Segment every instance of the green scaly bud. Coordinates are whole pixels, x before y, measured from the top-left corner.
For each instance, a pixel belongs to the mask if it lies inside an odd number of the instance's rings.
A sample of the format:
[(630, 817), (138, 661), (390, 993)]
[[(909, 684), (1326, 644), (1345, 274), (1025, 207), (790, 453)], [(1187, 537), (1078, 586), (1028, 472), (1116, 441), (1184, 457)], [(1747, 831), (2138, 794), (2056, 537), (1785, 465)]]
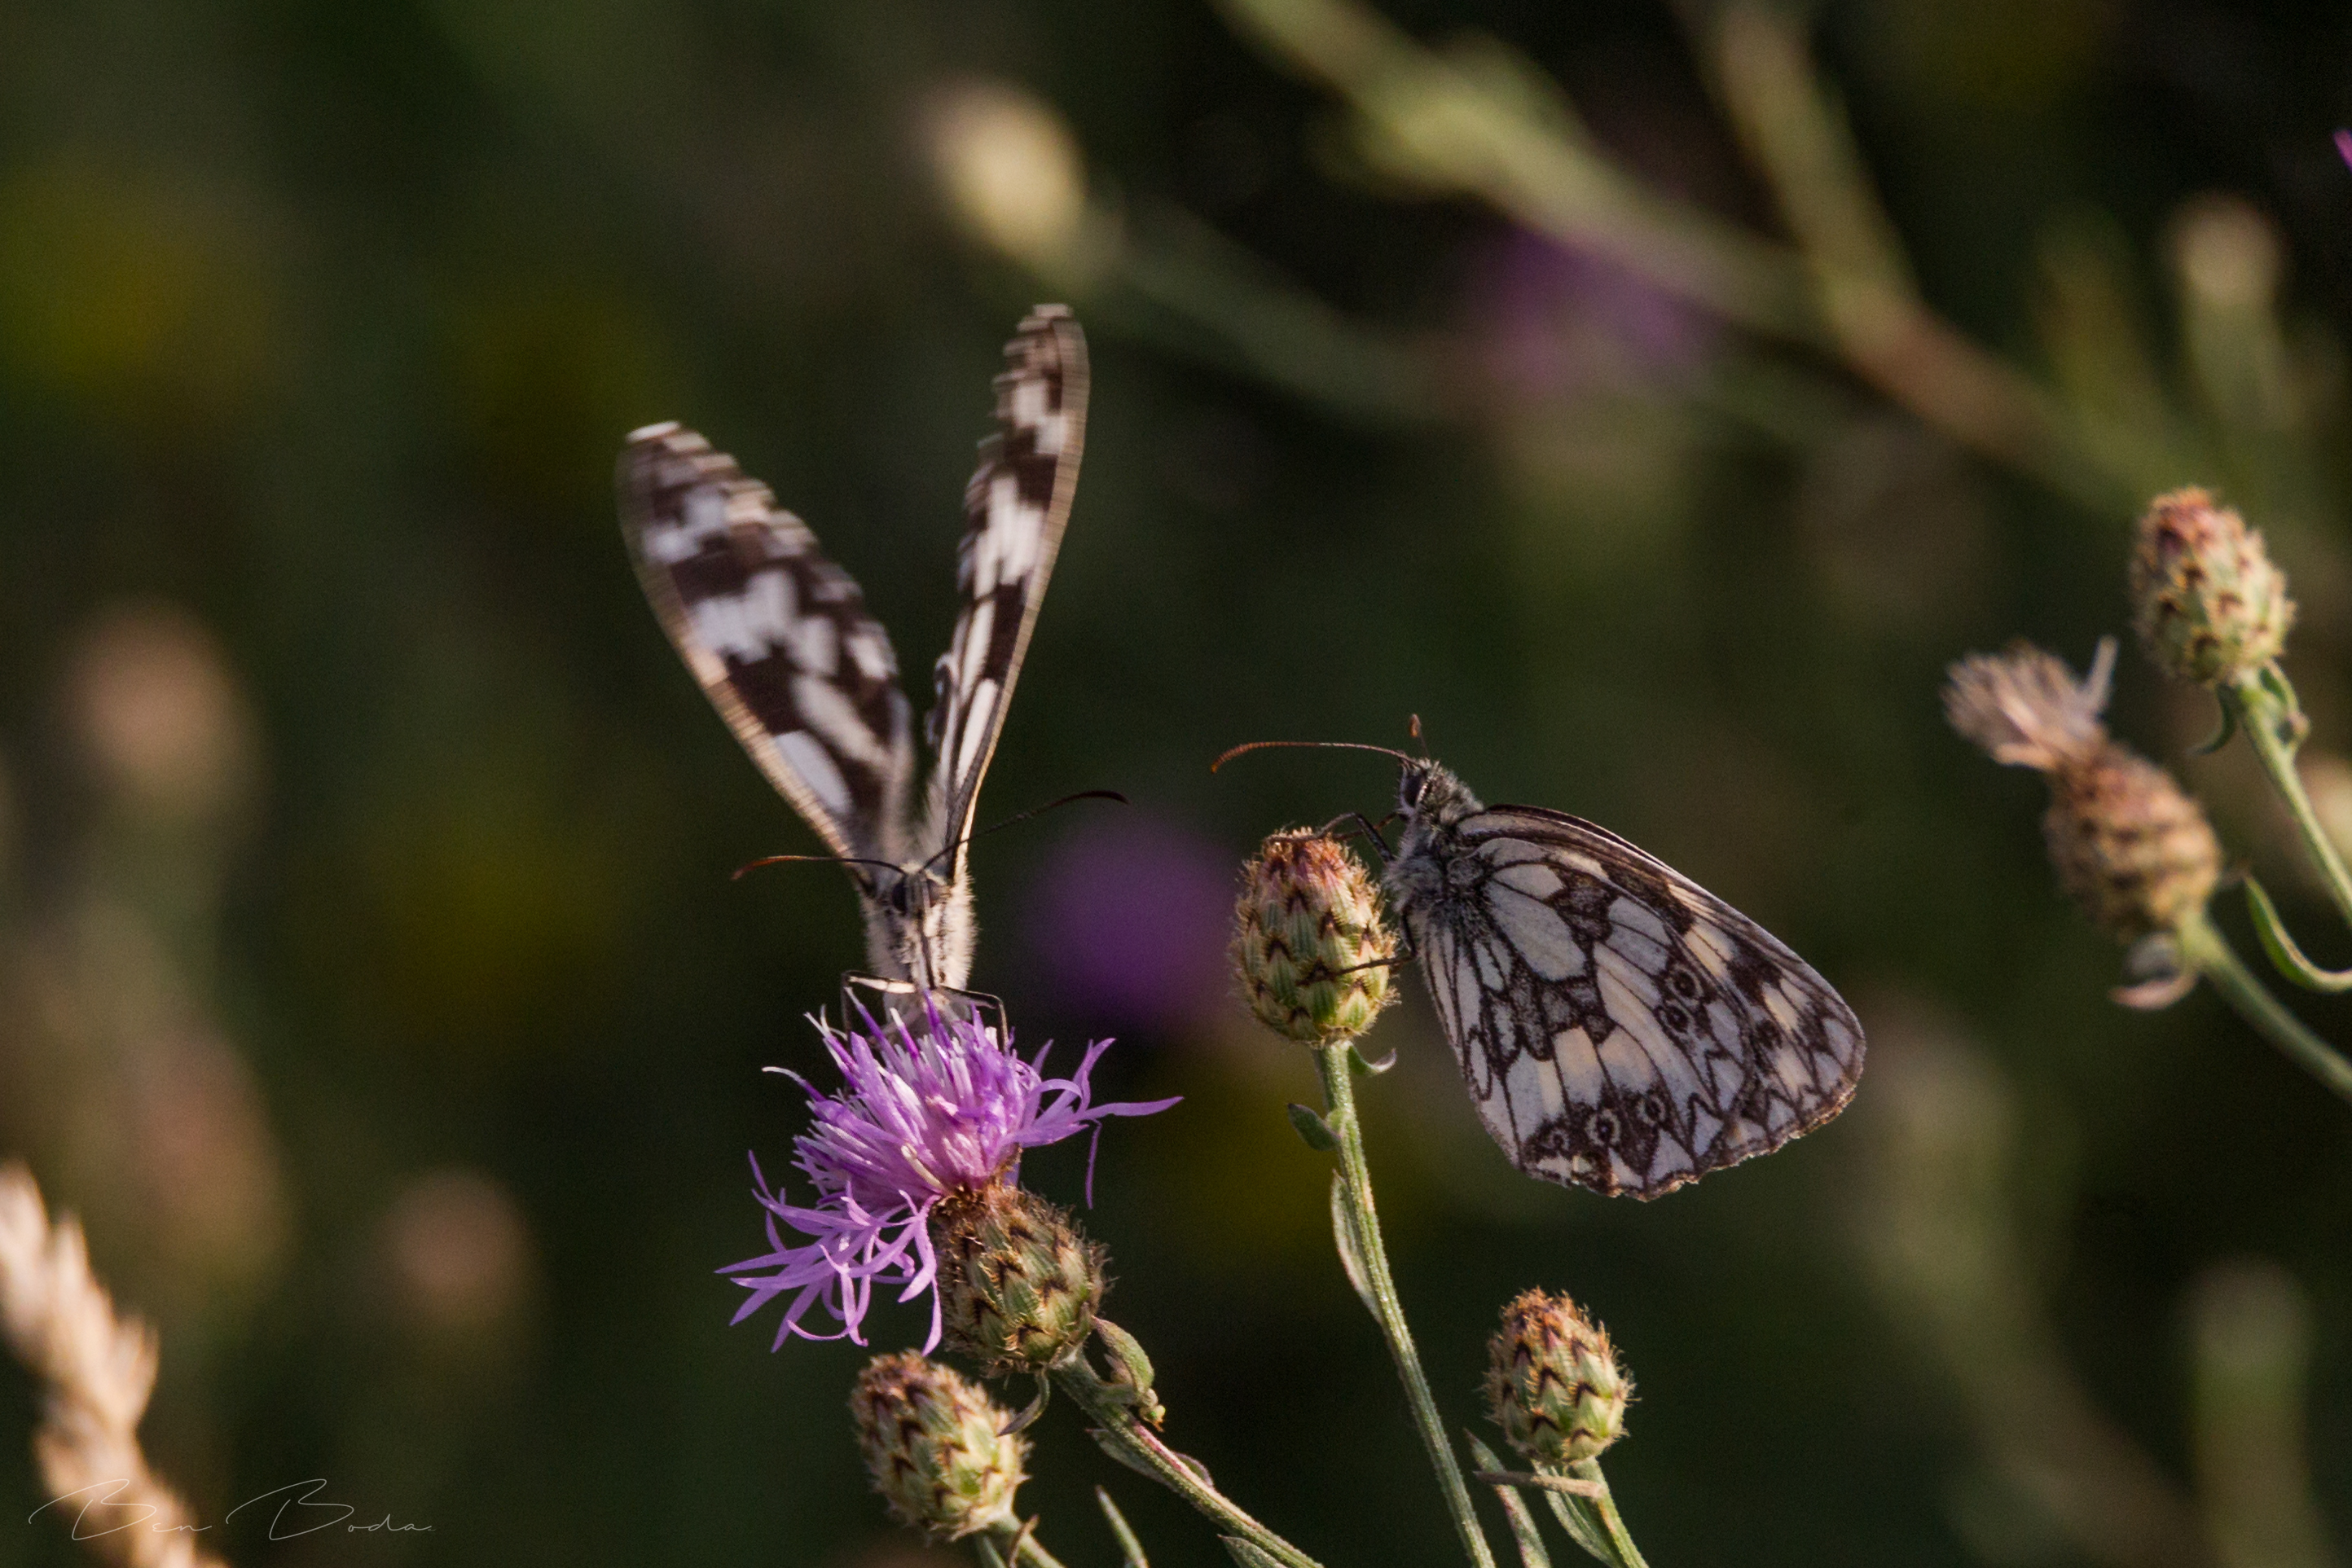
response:
[(1486, 1389), (1493, 1418), (1513, 1448), (1540, 1467), (1561, 1468), (1597, 1456), (1621, 1437), (1632, 1384), (1618, 1367), (1605, 1331), (1590, 1321), (1565, 1294), (1554, 1298), (1538, 1290), (1526, 1292), (1504, 1309), (1501, 1328), (1490, 1343), (1490, 1365)]
[(2217, 507), (2209, 492), (2189, 487), (2158, 497), (2138, 523), (2127, 576), (2137, 630), (2154, 662), (2179, 679), (2201, 685), (2232, 682), (2262, 669), (2280, 654), (2295, 613), (2284, 575), (2270, 560), (2262, 537), (2234, 509)]
[(1084, 1239), (1066, 1212), (1023, 1188), (997, 1183), (974, 1192), (954, 1193), (933, 1210), (932, 1231), (940, 1265), (943, 1322), (949, 1344), (978, 1360), (991, 1375), (1046, 1371), (1077, 1354), (1095, 1325), (1096, 1314), (1106, 1291), (1104, 1249)]
[(1398, 938), (1384, 920), (1378, 886), (1360, 860), (1336, 839), (1309, 830), (1291, 830), (1268, 837), (1256, 858), (1245, 864), (1237, 907), (1234, 960), (1244, 995), (1259, 1021), (1289, 1039), (1318, 1047), (1359, 1038), (1394, 998), (1388, 963), (1395, 955)]
[(862, 1371), (849, 1401), (860, 1448), (871, 1477), (897, 1519), (936, 1540), (954, 1541), (1012, 1522), (1015, 1492), (1024, 1480), (1027, 1445), (1004, 1430), (1012, 1418), (979, 1387), (952, 1370), (910, 1351), (877, 1356)]

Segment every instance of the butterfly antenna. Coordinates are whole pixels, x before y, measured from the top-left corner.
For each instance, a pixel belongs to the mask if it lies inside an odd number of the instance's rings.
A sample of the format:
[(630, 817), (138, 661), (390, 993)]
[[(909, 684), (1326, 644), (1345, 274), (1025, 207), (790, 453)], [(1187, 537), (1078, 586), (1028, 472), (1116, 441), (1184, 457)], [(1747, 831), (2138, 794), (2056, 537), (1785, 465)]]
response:
[(1367, 750), (1391, 757), (1409, 765), (1416, 759), (1392, 748), (1361, 743), (1333, 742), (1262, 741), (1244, 744), (1228, 749), (1212, 763), (1211, 771), (1215, 773), (1227, 762), (1246, 752), (1268, 748), (1329, 748)]
[(1131, 803), (1122, 793), (1109, 789), (1090, 789), (1076, 792), (1024, 810), (985, 828), (969, 834), (944, 848), (923, 864), (927, 872), (939, 862), (976, 840), (1003, 829), (1043, 815), (1066, 805), (1086, 800), (1106, 800), (1123, 805)]
[(730, 881), (740, 880), (751, 871), (768, 866), (785, 863), (830, 863), (845, 865), (868, 865), (894, 871), (901, 869), (888, 862), (858, 857), (800, 854), (779, 854), (753, 860), (738, 868), (731, 875)]

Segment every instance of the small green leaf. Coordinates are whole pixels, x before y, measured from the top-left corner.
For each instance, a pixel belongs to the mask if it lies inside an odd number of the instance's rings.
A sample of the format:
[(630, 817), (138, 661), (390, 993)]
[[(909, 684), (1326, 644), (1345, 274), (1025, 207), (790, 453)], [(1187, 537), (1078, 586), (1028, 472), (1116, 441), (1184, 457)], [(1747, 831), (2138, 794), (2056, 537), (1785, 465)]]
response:
[(2190, 748), (2189, 754), (2198, 756), (2210, 755), (2220, 751), (2235, 734), (2237, 727), (2237, 715), (2234, 706), (2226, 701), (2219, 703), (2220, 721), (2216, 732), (2205, 741)]
[(1574, 1542), (1591, 1555), (1613, 1568), (1620, 1563), (1596, 1509), (1591, 1500), (1547, 1490), (1542, 1495), (1559, 1522)]
[(1351, 1071), (1360, 1075), (1375, 1076), (1385, 1073), (1394, 1067), (1398, 1059), (1397, 1051), (1393, 1051), (1376, 1061), (1365, 1056), (1359, 1041), (1350, 1041), (1349, 1045)]
[(1250, 1542), (1237, 1536), (1224, 1536), (1221, 1539), (1239, 1568), (1284, 1568), (1279, 1560)]
[(1127, 1383), (1136, 1389), (1150, 1389), (1155, 1383), (1154, 1369), (1147, 1353), (1133, 1335), (1106, 1318), (1097, 1316), (1095, 1331), (1116, 1359)]
[(1149, 1568), (1149, 1563), (1139, 1539), (1106, 1490), (1098, 1485), (1095, 1490), (1096, 1498), (1121, 1550), (1123, 1568)]
[(1024, 1430), (1035, 1422), (1047, 1406), (1052, 1385), (1044, 1375), (1035, 1376), (1035, 1392), (1031, 1402), (1003, 1430), (1005, 1435), (1016, 1434)]
[(2290, 980), (2315, 991), (2332, 993), (2352, 990), (2352, 970), (2329, 971), (2314, 965), (2302, 952), (2286, 930), (2273, 903), (2256, 880), (2250, 875), (2244, 881), (2250, 914), (2260, 940), (2274, 967)]
[(1344, 1176), (1335, 1171), (1331, 1189), (1331, 1207), (1336, 1247), (1347, 1278), (1361, 1301), (1377, 1320), (1381, 1315), (1377, 1301), (1370, 1286), (1370, 1272), (1361, 1258), (1345, 1195)]
[(1292, 1124), (1310, 1148), (1322, 1152), (1335, 1152), (1339, 1146), (1339, 1137), (1322, 1116), (1310, 1108), (1297, 1103), (1291, 1103), (1286, 1107)]
[(1157, 1470), (1129, 1450), (1128, 1446), (1099, 1427), (1088, 1427), (1089, 1434), (1103, 1451), (1123, 1466), (1156, 1482), (1162, 1482), (1162, 1479)]

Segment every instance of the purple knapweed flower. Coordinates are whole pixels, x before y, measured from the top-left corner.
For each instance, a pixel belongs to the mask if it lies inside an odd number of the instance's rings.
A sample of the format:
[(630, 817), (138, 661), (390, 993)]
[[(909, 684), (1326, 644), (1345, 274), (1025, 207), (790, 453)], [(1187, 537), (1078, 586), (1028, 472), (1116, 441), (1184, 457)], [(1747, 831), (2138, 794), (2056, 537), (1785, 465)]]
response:
[[(900, 1301), (933, 1291), (932, 1322), (924, 1350), (935, 1348), (940, 1334), (935, 1258), (928, 1228), (929, 1213), (948, 1194), (1014, 1179), (1023, 1150), (1062, 1141), (1106, 1117), (1152, 1114), (1177, 1101), (1089, 1105), (1088, 1073), (1110, 1041), (1093, 1043), (1070, 1078), (1047, 1079), (1041, 1071), (1049, 1045), (1024, 1061), (995, 1029), (928, 1007), (919, 1025), (894, 1015), (886, 1024), (863, 1015), (856, 1029), (838, 1030), (814, 1019), (845, 1086), (825, 1097), (793, 1073), (810, 1095), (814, 1125), (795, 1138), (794, 1162), (817, 1189), (813, 1205), (793, 1205), (752, 1166), (772, 1250), (719, 1270), (753, 1292), (731, 1320), (739, 1323), (780, 1295), (792, 1292), (773, 1348), (793, 1336), (864, 1342), (860, 1331), (876, 1280), (900, 1286)], [(801, 1323), (811, 1307), (820, 1303), (843, 1325), (837, 1333), (819, 1334)], [(810, 1239), (788, 1242), (778, 1222)]]

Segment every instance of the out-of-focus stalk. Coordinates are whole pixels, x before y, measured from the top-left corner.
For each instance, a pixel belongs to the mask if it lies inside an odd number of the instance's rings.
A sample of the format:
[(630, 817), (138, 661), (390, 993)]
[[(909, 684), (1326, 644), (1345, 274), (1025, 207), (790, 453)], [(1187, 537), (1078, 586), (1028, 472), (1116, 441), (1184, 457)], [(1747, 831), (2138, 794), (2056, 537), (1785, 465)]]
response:
[(1728, 107), (1786, 210), (1799, 244), (1795, 250), (1649, 188), (1586, 138), (1553, 84), (1499, 46), (1485, 41), (1442, 52), (1426, 48), (1370, 8), (1343, 0), (1220, 0), (1234, 27), (1348, 102), (1364, 154), (1381, 168), (1434, 189), (1475, 195), (1530, 229), (1620, 263), (1663, 287), (1752, 330), (1832, 352), (1886, 395), (1958, 442), (2105, 512), (2127, 510), (2143, 492), (2138, 475), (2116, 471), (2102, 444), (2087, 442), (2060, 401), (2006, 361), (1971, 342), (1919, 301), (1842, 123), (1817, 86), (1792, 23), (1754, 6), (1732, 6), (1711, 35)]
[(2292, 1278), (2273, 1264), (2249, 1261), (2217, 1266), (2202, 1276), (2191, 1290), (2189, 1305), (2194, 1365), (2192, 1450), (2201, 1506), (2226, 1568), (2329, 1568), (2336, 1561), (2311, 1490), (2304, 1408), (2312, 1353), (2308, 1299)]
[(2217, 1568), (2196, 1512), (2156, 1462), (2100, 1411), (2069, 1364), (2031, 1276), (2032, 1249), (2018, 1231), (2013, 1180), (2015, 1103), (2007, 1086), (1981, 1055), (1926, 1016), (1919, 1005), (1897, 998), (1873, 1010), (1872, 1092), (1861, 1102), (1869, 1165), (1859, 1189), (1858, 1233), (1868, 1271), (1889, 1315), (1944, 1374), (1968, 1416), (1990, 1469), (2053, 1524), (2082, 1559), (2111, 1568)]

